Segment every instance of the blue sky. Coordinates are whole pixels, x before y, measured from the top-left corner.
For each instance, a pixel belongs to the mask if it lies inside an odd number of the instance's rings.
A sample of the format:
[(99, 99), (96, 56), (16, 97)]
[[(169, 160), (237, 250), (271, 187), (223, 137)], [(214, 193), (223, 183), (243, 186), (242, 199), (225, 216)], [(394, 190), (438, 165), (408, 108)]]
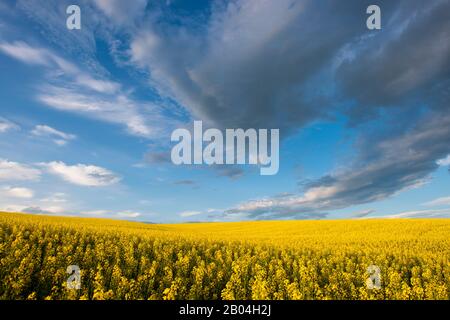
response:
[[(18, 0), (0, 2), (0, 210), (161, 222), (254, 220), (259, 219), (318, 219), (392, 217), (450, 217), (450, 211), (450, 9), (449, 1), (380, 1), (382, 30), (367, 30), (366, 25), (368, 1), (305, 1), (301, 0), (167, 1), (138, 0), (128, 3), (119, 0), (51, 1)], [(280, 170), (275, 176), (260, 176), (258, 167), (249, 165), (197, 166), (176, 166), (170, 162), (171, 132), (177, 128), (191, 128), (194, 120), (202, 120), (206, 126), (217, 128), (280, 128)], [(81, 9), (82, 30), (67, 30), (65, 8), (76, 3)]]

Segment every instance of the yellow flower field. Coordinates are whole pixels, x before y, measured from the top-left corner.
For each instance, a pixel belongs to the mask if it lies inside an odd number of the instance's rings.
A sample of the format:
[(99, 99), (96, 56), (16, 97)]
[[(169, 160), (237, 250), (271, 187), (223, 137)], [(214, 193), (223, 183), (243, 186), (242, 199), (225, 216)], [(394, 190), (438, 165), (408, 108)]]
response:
[[(293, 221), (220, 223), (172, 224), (160, 225), (102, 219), (55, 217), (7, 213), (0, 213), (0, 299), (450, 299), (450, 219), (421, 219)], [(69, 265), (80, 266), (80, 290), (66, 288), (69, 274), (65, 271)], [(370, 275), (367, 269), (373, 265), (379, 268), (380, 288), (369, 288), (367, 282)]]

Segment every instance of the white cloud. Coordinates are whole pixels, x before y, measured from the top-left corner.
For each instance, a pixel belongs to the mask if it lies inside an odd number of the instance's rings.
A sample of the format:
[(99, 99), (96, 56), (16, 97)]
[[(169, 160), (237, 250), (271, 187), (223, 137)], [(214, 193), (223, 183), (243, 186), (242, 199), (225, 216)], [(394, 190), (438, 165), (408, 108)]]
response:
[(88, 210), (86, 211), (82, 211), (81, 210), (80, 215), (93, 217), (114, 218), (126, 218), (124, 219), (132, 218), (136, 218), (142, 215), (141, 213), (135, 211), (127, 210), (123, 211), (103, 210)]
[(39, 170), (26, 165), (15, 162), (9, 161), (5, 159), (0, 159), (0, 180), (11, 180), (9, 181), (18, 180), (27, 180), (32, 181), (40, 179), (41, 171)]
[(120, 85), (118, 83), (110, 81), (94, 79), (88, 75), (84, 74), (81, 74), (77, 76), (77, 83), (95, 91), (103, 93), (112, 93), (116, 92), (120, 89)]
[(32, 134), (39, 136), (54, 136), (59, 137), (66, 140), (71, 140), (76, 138), (76, 136), (72, 134), (68, 134), (61, 131), (55, 129), (46, 125), (38, 125), (33, 129)]
[(48, 172), (57, 176), (68, 182), (78, 185), (85, 186), (106, 186), (114, 184), (120, 181), (120, 178), (110, 171), (104, 168), (92, 165), (79, 164), (73, 165), (68, 165), (63, 162), (57, 161), (53, 161), (53, 162), (41, 164), (46, 167)]
[(32, 190), (28, 188), (18, 187), (13, 187), (7, 186), (2, 188), (2, 192), (5, 196), (9, 197), (27, 199), (33, 198), (34, 194), (33, 190)]
[(372, 217), (375, 218), (450, 218), (450, 208), (445, 208), (447, 209), (433, 210), (427, 210), (407, 211), (391, 215)]
[(102, 216), (108, 213), (108, 211), (104, 210), (92, 210), (88, 211), (83, 211), (79, 213), (83, 215), (94, 216)]
[(47, 137), (52, 138), (54, 143), (60, 146), (66, 145), (69, 140), (73, 140), (76, 139), (76, 135), (65, 133), (61, 131), (55, 129), (46, 125), (37, 125), (31, 132), (34, 136)]
[(179, 216), (184, 217), (189, 217), (199, 215), (203, 213), (199, 211), (184, 211), (179, 214)]
[(20, 128), (18, 125), (4, 118), (0, 117), (0, 133), (3, 133), (12, 130), (16, 130)]
[(450, 166), (450, 155), (449, 155), (445, 158), (441, 159), (437, 161), (437, 164), (441, 166)]
[(49, 66), (49, 54), (46, 50), (30, 47), (26, 43), (18, 41), (13, 43), (0, 43), (0, 51), (2, 51), (6, 54), (24, 63), (29, 64), (34, 64), (44, 66)]
[(117, 213), (118, 218), (119, 217), (128, 218), (135, 218), (141, 216), (141, 213), (130, 211), (124, 211)]
[(438, 198), (434, 200), (425, 203), (422, 205), (429, 206), (437, 206), (450, 205), (450, 196), (448, 197), (444, 197)]

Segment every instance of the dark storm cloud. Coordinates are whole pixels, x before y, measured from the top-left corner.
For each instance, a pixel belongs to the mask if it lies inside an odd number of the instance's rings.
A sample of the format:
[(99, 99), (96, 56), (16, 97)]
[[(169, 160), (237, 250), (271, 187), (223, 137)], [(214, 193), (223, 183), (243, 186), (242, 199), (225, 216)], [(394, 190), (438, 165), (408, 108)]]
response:
[[(130, 52), (134, 62), (149, 69), (153, 82), (163, 95), (168, 95), (189, 110), (193, 116), (219, 128), (280, 128), (284, 137), (313, 121), (327, 119), (338, 114), (345, 115), (351, 125), (356, 127), (359, 136), (355, 145), (357, 156), (346, 169), (333, 172), (315, 181), (304, 183), (303, 194), (249, 201), (227, 211), (227, 214), (245, 213), (252, 218), (326, 216), (325, 211), (383, 199), (405, 189), (420, 185), (437, 166), (436, 161), (450, 153), (449, 110), (450, 102), (450, 1), (378, 1), (382, 14), (382, 31), (369, 31), (366, 27), (366, 8), (372, 1), (248, 1), (232, 1), (224, 6), (214, 6), (208, 24), (193, 29), (183, 25), (171, 26), (159, 21), (135, 36), (132, 42)], [(371, 127), (369, 120), (378, 123)]]
[[(368, 100), (376, 105), (397, 103), (408, 93), (444, 74), (448, 55), (449, 9), (448, 1), (425, 2), (421, 1), (379, 1), (378, 5), (382, 8), (383, 30), (370, 32), (366, 27), (366, 9), (371, 1), (302, 1), (282, 0), (278, 1), (231, 1), (225, 8), (217, 6), (206, 25), (193, 30), (186, 26), (169, 26), (163, 23), (155, 23), (137, 35), (131, 43), (131, 56), (136, 63), (149, 68), (152, 75), (152, 81), (162, 93), (175, 99), (190, 110), (193, 116), (218, 127), (237, 128), (280, 128), (284, 136), (313, 120), (323, 118), (336, 111), (337, 96), (345, 100), (359, 99), (366, 109)], [(344, 91), (335, 95), (333, 90), (335, 80), (343, 86)]]
[[(422, 5), (418, 5), (413, 2), (402, 3), (393, 17), (382, 30), (371, 39), (362, 42), (353, 46), (355, 56), (343, 62), (337, 70), (337, 82), (342, 86), (344, 94), (359, 102), (352, 111), (352, 116), (357, 116), (353, 121), (361, 121), (360, 117), (371, 115), (373, 107), (392, 106), (408, 103), (413, 103), (415, 99), (421, 99), (423, 104), (428, 103), (433, 107), (438, 106), (442, 95), (448, 97), (450, 70), (450, 1), (435, 1)], [(447, 103), (444, 107), (449, 108)]]
[(312, 120), (325, 115), (328, 101), (326, 88), (310, 90), (316, 84), (323, 84), (320, 73), (331, 67), (334, 57), (340, 48), (350, 40), (365, 33), (366, 6), (362, 1), (346, 2), (329, 2), (325, 5), (316, 1), (242, 1), (230, 2), (227, 8), (216, 9), (209, 22), (199, 33), (183, 27), (170, 27), (160, 24), (147, 28), (133, 39), (131, 53), (135, 62), (148, 67), (160, 91), (173, 97), (190, 110), (194, 116), (218, 127), (228, 127), (282, 128), (284, 132), (288, 132)]

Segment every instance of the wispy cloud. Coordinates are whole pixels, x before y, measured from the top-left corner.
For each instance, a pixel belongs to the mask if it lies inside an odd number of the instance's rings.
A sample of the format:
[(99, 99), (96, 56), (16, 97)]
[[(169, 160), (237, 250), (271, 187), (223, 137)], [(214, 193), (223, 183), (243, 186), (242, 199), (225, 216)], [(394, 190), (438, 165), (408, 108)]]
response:
[(450, 218), (450, 208), (445, 208), (447, 209), (433, 210), (425, 210), (409, 211), (405, 211), (400, 213), (389, 215), (373, 217), (376, 218)]
[(76, 215), (95, 217), (109, 218), (118, 219), (132, 219), (137, 218), (143, 216), (143, 214), (139, 212), (131, 210), (115, 211), (117, 210), (107, 210), (99, 209), (101, 210), (96, 210), (82, 211)]
[(352, 213), (350, 216), (352, 218), (362, 218), (366, 217), (375, 212), (375, 210), (371, 209), (366, 209), (368, 210), (364, 210)]
[(189, 217), (196, 216), (202, 214), (202, 212), (200, 211), (184, 211), (178, 214), (180, 215), (178, 216), (183, 217)]
[(75, 65), (45, 48), (33, 47), (22, 41), (18, 41), (10, 43), (6, 42), (0, 43), (0, 51), (26, 64), (42, 66), (51, 69), (53, 76), (68, 76), (76, 85), (101, 93), (116, 93), (120, 88), (120, 84), (104, 79), (95, 79), (87, 73), (82, 71)]
[(422, 205), (429, 206), (440, 206), (449, 205), (450, 207), (450, 196), (448, 197), (444, 197), (438, 198), (434, 200), (425, 203)]
[(140, 102), (131, 98), (128, 92), (122, 89), (120, 84), (108, 79), (95, 77), (80, 69), (74, 64), (45, 48), (33, 47), (24, 42), (17, 41), (10, 43), (4, 42), (0, 44), (0, 51), (26, 64), (40, 66), (45, 68), (48, 81), (39, 87), (39, 91), (36, 96), (41, 103), (58, 110), (77, 113), (95, 119), (125, 126), (129, 134), (149, 138), (159, 137), (178, 122), (164, 115), (171, 112), (152, 102)]
[(136, 218), (142, 215), (141, 213), (133, 211), (128, 210), (126, 211), (121, 211), (117, 213), (117, 216), (123, 218)]
[(76, 139), (76, 135), (63, 132), (46, 125), (38, 125), (30, 132), (35, 136), (44, 137), (48, 137), (52, 139), (54, 143), (60, 146), (67, 145), (68, 141)]

